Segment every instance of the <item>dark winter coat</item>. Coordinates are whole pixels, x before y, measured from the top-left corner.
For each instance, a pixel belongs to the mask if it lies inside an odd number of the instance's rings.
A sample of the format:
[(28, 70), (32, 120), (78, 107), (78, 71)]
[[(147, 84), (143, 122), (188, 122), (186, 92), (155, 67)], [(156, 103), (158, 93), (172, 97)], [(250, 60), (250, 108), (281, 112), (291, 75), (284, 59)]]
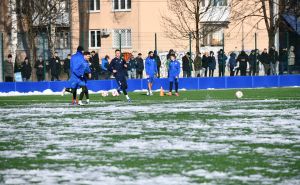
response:
[(209, 63), (208, 58), (206, 55), (203, 55), (202, 58), (202, 66), (203, 68), (207, 68)]
[(57, 57), (55, 58), (51, 58), (49, 63), (50, 67), (49, 65), (51, 71), (51, 75), (59, 75), (60, 73), (61, 66), (60, 59), (61, 58)]
[(242, 68), (247, 68), (247, 64), (249, 61), (249, 56), (244, 52), (243, 52), (238, 56), (237, 61), (238, 63), (239, 61), (239, 67)]
[(99, 57), (97, 53), (95, 55), (91, 57), (90, 62), (91, 60), (91, 66), (90, 67), (93, 73), (94, 72), (100, 72), (100, 68)]
[(278, 60), (278, 52), (274, 49), (271, 48), (269, 52), (269, 58), (271, 63), (275, 64)]
[(218, 56), (218, 64), (222, 66), (225, 66), (227, 58), (227, 56), (223, 53), (219, 53)]
[(269, 54), (264, 52), (260, 54), (262, 55), (259, 56), (259, 61), (263, 64), (270, 64)]
[(135, 58), (133, 59), (131, 59), (128, 63), (128, 65), (127, 70), (130, 71), (133, 69), (136, 69), (137, 67), (137, 62)]
[(189, 57), (185, 56), (183, 57), (182, 58), (182, 64), (183, 68), (182, 66), (183, 71), (192, 71), (192, 68), (191, 63)]
[(216, 60), (214, 56), (209, 56), (208, 59), (208, 66), (210, 70), (215, 70), (216, 68)]
[(24, 62), (23, 61), (21, 70), (22, 78), (30, 79), (31, 74), (32, 70), (31, 65), (28, 61), (28, 63)]
[(37, 60), (34, 66), (34, 67), (36, 70), (36, 75), (38, 76), (42, 76), (44, 73), (44, 61), (38, 60)]
[(144, 62), (142, 58), (136, 58), (137, 64), (136, 69), (138, 72), (142, 72), (144, 69)]
[(70, 59), (66, 58), (64, 62), (63, 67), (65, 73), (68, 73), (70, 69)]

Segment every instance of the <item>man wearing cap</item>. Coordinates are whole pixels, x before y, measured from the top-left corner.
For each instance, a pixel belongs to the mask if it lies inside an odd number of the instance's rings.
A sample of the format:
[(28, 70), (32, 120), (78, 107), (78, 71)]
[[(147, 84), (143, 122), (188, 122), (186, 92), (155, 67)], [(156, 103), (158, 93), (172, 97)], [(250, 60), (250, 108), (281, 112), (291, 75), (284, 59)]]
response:
[(154, 78), (157, 74), (157, 65), (156, 61), (154, 57), (154, 53), (151, 51), (149, 51), (148, 56), (145, 62), (146, 73), (148, 84), (148, 89), (147, 96), (151, 96), (153, 95), (152, 91), (153, 81), (154, 83)]

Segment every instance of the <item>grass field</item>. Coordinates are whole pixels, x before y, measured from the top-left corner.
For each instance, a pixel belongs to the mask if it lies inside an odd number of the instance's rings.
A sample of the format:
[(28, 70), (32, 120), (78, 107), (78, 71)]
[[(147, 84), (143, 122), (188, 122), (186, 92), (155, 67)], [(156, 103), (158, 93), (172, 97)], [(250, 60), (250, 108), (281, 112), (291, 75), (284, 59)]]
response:
[(300, 185), (300, 88), (282, 88), (280, 89), (252, 89), (242, 90), (245, 96), (240, 100), (236, 100), (234, 96), (235, 90), (184, 91), (180, 93), (180, 97), (160, 97), (158, 92), (150, 98), (141, 93), (130, 93), (133, 103), (127, 103), (124, 97), (102, 97), (98, 95), (91, 95), (91, 104), (87, 106), (69, 106), (71, 96), (36, 96), (0, 97), (0, 184), (100, 184), (109, 185), (130, 184), (153, 185), (226, 184), (283, 184)]

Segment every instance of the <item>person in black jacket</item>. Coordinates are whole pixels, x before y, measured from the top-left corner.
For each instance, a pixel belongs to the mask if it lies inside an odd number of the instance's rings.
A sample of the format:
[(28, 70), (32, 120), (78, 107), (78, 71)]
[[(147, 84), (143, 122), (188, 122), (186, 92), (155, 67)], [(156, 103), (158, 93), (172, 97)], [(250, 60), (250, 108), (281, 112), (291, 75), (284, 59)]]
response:
[(127, 66), (126, 61), (121, 58), (121, 51), (117, 49), (115, 52), (116, 57), (113, 59), (109, 65), (109, 69), (113, 74), (117, 82), (118, 86), (119, 86), (117, 90), (120, 95), (122, 90), (128, 102), (131, 102), (131, 100), (128, 95), (127, 90), (128, 87), (126, 78), (127, 74)]
[(210, 56), (208, 58), (209, 74), (209, 77), (213, 77), (214, 75), (214, 71), (216, 68), (216, 60), (214, 54), (214, 52), (212, 51), (210, 51)]
[(35, 63), (34, 67), (36, 70), (37, 81), (39, 81), (39, 82), (44, 80), (44, 61), (42, 56), (39, 57), (39, 58)]
[(271, 70), (271, 75), (278, 75), (277, 72), (278, 67), (277, 67), (279, 62), (277, 61), (279, 61), (278, 57), (278, 53), (275, 49), (275, 47), (271, 47), (269, 51), (269, 55)]
[(241, 72), (241, 76), (246, 76), (247, 72), (247, 68), (249, 60), (249, 56), (247, 55), (245, 51), (241, 51), (240, 55), (238, 56), (237, 61), (239, 63), (239, 67)]
[(31, 65), (29, 61), (28, 57), (25, 57), (25, 59), (23, 63), (22, 62), (21, 72), (24, 83), (25, 82), (29, 81), (29, 78), (30, 80), (32, 70)]
[(156, 62), (157, 66), (157, 70), (158, 74), (157, 72), (157, 78), (160, 78), (160, 74), (161, 62), (160, 58), (156, 50), (154, 50), (154, 58)]
[(132, 54), (130, 59), (128, 63), (127, 71), (128, 73), (128, 78), (131, 79), (135, 79), (136, 77), (137, 59), (136, 61), (136, 59), (133, 54)]
[(65, 73), (66, 73), (68, 77), (68, 81), (70, 78), (70, 64), (71, 54), (68, 54), (66, 60), (65, 58), (63, 66), (64, 72)]
[(99, 59), (99, 55), (94, 51), (91, 52), (91, 56), (90, 60), (91, 64), (90, 68), (91, 66), (92, 76), (92, 80), (98, 80), (99, 78), (99, 76), (101, 72), (100, 64)]
[(202, 66), (204, 70), (204, 76), (207, 77), (208, 69), (208, 62), (209, 64), (208, 57), (208, 52), (205, 52), (203, 56), (202, 57)]
[(269, 54), (267, 53), (267, 49), (265, 48), (259, 57), (259, 60), (262, 64), (264, 68), (264, 71), (265, 75), (270, 75), (270, 63)]
[(50, 60), (49, 64), (50, 66), (49, 65), (51, 72), (51, 81), (57, 80), (58, 82), (59, 80), (59, 78), (61, 66), (60, 57), (59, 59), (58, 54), (56, 51), (53, 56)]
[(142, 55), (143, 54), (139, 53), (136, 59), (137, 63), (136, 72), (136, 78), (138, 79), (142, 79), (143, 77), (144, 65), (144, 61), (142, 57)]
[(192, 62), (189, 60), (191, 60), (190, 58), (190, 54), (191, 56), (190, 52), (187, 52), (185, 56), (183, 57), (182, 58), (182, 63), (183, 75), (184, 79), (186, 77), (191, 77), (192, 65), (191, 67), (192, 63), (191, 65)]
[(257, 63), (258, 57), (256, 51), (257, 50), (252, 50), (249, 56), (249, 60), (250, 68), (249, 74), (250, 76), (254, 76), (256, 75)]
[(222, 48), (218, 53), (218, 61), (219, 73), (219, 77), (221, 77), (225, 75), (225, 69), (227, 57), (224, 52)]
[(279, 75), (283, 75), (284, 71), (287, 71), (288, 61), (288, 53), (287, 48), (284, 48), (280, 50), (279, 57)]

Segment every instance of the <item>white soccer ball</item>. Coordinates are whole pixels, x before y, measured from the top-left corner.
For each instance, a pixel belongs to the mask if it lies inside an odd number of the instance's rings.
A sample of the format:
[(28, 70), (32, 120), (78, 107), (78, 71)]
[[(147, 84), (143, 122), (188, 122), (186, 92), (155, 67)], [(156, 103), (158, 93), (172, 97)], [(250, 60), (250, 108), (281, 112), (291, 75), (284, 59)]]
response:
[(236, 98), (240, 99), (241, 98), (243, 97), (243, 92), (241, 91), (237, 91), (235, 94)]
[(110, 94), (106, 91), (104, 91), (100, 94), (104, 97), (106, 97)]

